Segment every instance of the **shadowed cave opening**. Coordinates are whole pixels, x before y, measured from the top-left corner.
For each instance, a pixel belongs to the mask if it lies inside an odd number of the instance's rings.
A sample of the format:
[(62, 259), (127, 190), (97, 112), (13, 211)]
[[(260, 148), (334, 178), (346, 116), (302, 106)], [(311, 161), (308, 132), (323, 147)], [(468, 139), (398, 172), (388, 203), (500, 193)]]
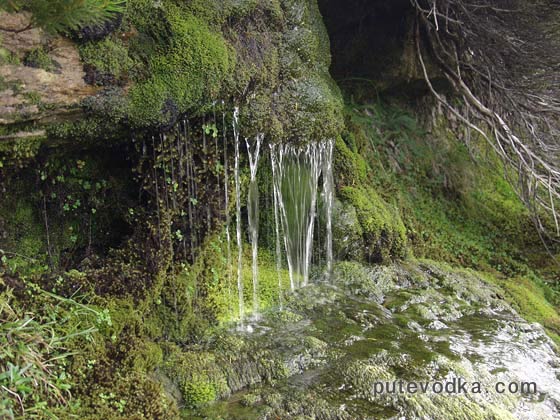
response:
[(349, 1), (331, 0), (319, 0), (319, 6), (330, 38), (332, 61), (330, 70), (332, 76), (343, 89), (354, 96), (368, 95), (370, 99), (380, 94), (395, 94), (422, 95), (427, 92), (426, 86), (415, 64), (415, 52), (413, 40), (414, 20), (414, 9), (409, 0), (396, 0), (392, 1), (380, 0), (353, 0)]

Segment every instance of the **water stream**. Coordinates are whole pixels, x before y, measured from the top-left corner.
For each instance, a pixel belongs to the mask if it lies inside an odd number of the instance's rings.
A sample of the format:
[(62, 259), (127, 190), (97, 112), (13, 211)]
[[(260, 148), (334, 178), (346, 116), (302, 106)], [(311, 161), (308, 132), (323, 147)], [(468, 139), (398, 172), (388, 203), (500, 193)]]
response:
[[(231, 265), (232, 258), (231, 257), (231, 240), (230, 227), (231, 219), (229, 211), (229, 183), (228, 160), (227, 130), (226, 125), (226, 115), (225, 111), (222, 111), (222, 129), (223, 149), (224, 171), (224, 192), (225, 196), (224, 207), (224, 211), (226, 218), (226, 225), (227, 259), (227, 279), (228, 295), (230, 303), (232, 302), (231, 289), (232, 278)], [(222, 108), (224, 105), (224, 101), (222, 101)]]
[[(334, 197), (333, 164), (334, 142), (329, 140), (298, 145), (292, 143), (270, 144), (270, 155), (272, 174), (272, 195), (274, 222), (276, 267), (278, 274), (278, 301), (281, 308), (283, 299), (282, 268), (285, 257), (292, 291), (309, 284), (311, 260), (314, 246), (314, 235), (316, 226), (324, 226), (317, 221), (318, 208), (318, 199), (322, 199), (322, 208), (325, 219), (324, 227), (326, 231), (323, 236), (326, 242), (316, 249), (324, 249), (325, 274), (329, 276), (333, 265), (332, 234), (332, 210)], [(252, 142), (245, 137), (250, 174), (247, 193), (247, 229), (252, 251), (252, 312), (255, 319), (259, 318), (260, 309), (259, 270), (258, 264), (259, 252), (259, 207), (263, 204), (260, 200), (258, 169), (264, 135), (259, 133)], [(239, 318), (243, 322), (246, 315), (243, 272), (243, 232), (241, 194), (241, 167), (240, 144), (239, 109), (235, 108), (233, 115), (233, 128), (235, 159), (233, 167), (235, 186), (237, 259), (237, 283)], [(226, 135), (224, 130), (224, 158), (225, 166), (224, 185), (228, 186), (227, 155), (227, 146)], [(229, 216), (226, 216), (226, 235), (228, 251), (228, 263), (230, 260), (231, 240), (229, 232)], [(224, 188), (226, 212), (229, 206), (228, 188)]]
[(331, 140), (326, 142), (325, 157), (323, 163), (323, 190), (324, 206), (326, 218), (326, 242), (325, 246), (326, 250), (326, 272), (327, 278), (331, 276), (333, 265), (332, 229), (332, 217), (334, 198), (333, 158), (334, 146), (334, 141)]
[[(333, 193), (332, 170), (332, 153), (333, 147), (331, 141), (323, 141), (300, 146), (291, 144), (271, 144), (271, 162), (272, 166), (275, 213), (279, 217), (283, 238), (290, 279), (290, 285), (292, 290), (308, 284), (316, 214), (318, 185), (321, 174), (324, 170), (324, 180), (323, 184), (327, 219), (327, 271), (332, 269), (332, 213)], [(277, 249), (277, 259), (281, 258)]]
[(253, 148), (247, 138), (246, 143), (250, 168), (250, 182), (248, 192), (247, 204), (248, 212), (248, 224), (249, 232), (252, 248), (252, 269), (253, 291), (253, 317), (258, 318), (259, 311), (258, 268), (258, 244), (259, 222), (259, 193), (257, 179), (257, 172), (261, 145), (263, 138), (263, 134), (257, 134)]
[(239, 133), (239, 109), (235, 108), (233, 116), (233, 126), (235, 146), (235, 158), (234, 171), (236, 200), (236, 235), (238, 252), (237, 275), (238, 296), (239, 314), (240, 321), (243, 321), (245, 312), (244, 305), (242, 268), (242, 236), (241, 213), (241, 194), (240, 171)]

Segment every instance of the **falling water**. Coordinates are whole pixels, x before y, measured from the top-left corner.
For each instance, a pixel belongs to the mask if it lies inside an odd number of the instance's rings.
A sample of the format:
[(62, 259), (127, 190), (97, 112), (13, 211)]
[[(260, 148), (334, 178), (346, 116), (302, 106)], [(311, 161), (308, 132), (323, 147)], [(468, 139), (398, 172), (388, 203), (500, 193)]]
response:
[(323, 163), (323, 194), (326, 219), (326, 273), (327, 279), (331, 275), (333, 263), (332, 232), (332, 215), (334, 195), (333, 163), (333, 157), (334, 141), (330, 140), (325, 143), (325, 153)]
[(253, 294), (253, 317), (258, 318), (259, 309), (258, 288), (258, 243), (259, 221), (259, 193), (257, 179), (256, 180), (260, 152), (260, 148), (263, 138), (263, 134), (257, 134), (253, 151), (248, 140), (246, 139), (247, 149), (250, 167), (250, 181), (248, 193), (248, 224), (252, 247), (252, 260)]
[[(322, 171), (326, 165), (327, 171), (332, 170), (332, 148), (329, 141), (298, 146), (287, 144), (271, 145), (271, 159), (273, 175), (273, 182), (276, 210), (280, 216), (289, 271), (291, 289), (307, 285), (309, 278), (309, 270), (311, 259), (316, 210), (318, 183)], [(332, 182), (328, 180), (323, 184), (332, 191)], [(333, 211), (329, 209), (327, 213), (328, 220)], [(332, 246), (328, 244), (327, 249), (332, 253)], [(332, 229), (332, 223), (329, 219), (327, 223)], [(332, 197), (327, 205), (332, 206)], [(327, 231), (328, 240), (332, 240)], [(333, 262), (328, 256), (327, 261)]]
[[(280, 234), (279, 209), (277, 193), (273, 189), (274, 216), (275, 228), (275, 241), (276, 267), (278, 278), (278, 291), (279, 303), (280, 309), (282, 309), (283, 303), (283, 297), (282, 276), (281, 272), (282, 268), (282, 256)], [(271, 162), (273, 162), (275, 157), (274, 152), (274, 147), (275, 146), (271, 145)], [(272, 165), (273, 179), (275, 174), (275, 164)]]
[(239, 151), (239, 129), (238, 125), (239, 113), (239, 109), (236, 107), (234, 111), (233, 120), (233, 126), (235, 145), (235, 156), (234, 173), (236, 197), (236, 224), (237, 230), (236, 235), (238, 251), (237, 281), (238, 287), (239, 315), (240, 318), (243, 322), (244, 314), (243, 280), (242, 277), (242, 246), (241, 223), (241, 192), (239, 168), (239, 162), (240, 158)]

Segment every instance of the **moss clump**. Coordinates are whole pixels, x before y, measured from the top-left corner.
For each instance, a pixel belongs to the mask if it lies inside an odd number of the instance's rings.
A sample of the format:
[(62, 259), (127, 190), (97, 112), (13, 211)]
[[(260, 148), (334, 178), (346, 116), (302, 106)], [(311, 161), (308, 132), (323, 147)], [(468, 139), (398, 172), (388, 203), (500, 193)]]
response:
[(96, 43), (87, 43), (80, 47), (80, 52), (81, 58), (88, 72), (95, 71), (97, 74), (96, 78), (89, 81), (101, 84), (103, 77), (109, 77), (118, 82), (125, 82), (133, 65), (133, 60), (129, 57), (127, 48), (120, 39), (115, 40), (108, 38)]
[(228, 389), (225, 376), (220, 368), (214, 355), (203, 351), (182, 351), (176, 346), (171, 345), (167, 347), (164, 369), (168, 376), (179, 386), (185, 405), (191, 409), (215, 400), (216, 398), (228, 394)]
[[(359, 185), (367, 181), (367, 177), (369, 168), (367, 163), (363, 156), (350, 148), (345, 142), (342, 137), (338, 136), (336, 140), (335, 147), (336, 152), (334, 156), (335, 161), (334, 165), (336, 169), (337, 179), (340, 184), (352, 186)], [(354, 139), (349, 139), (352, 144)]]
[(166, 18), (169, 24), (169, 37), (167, 46), (149, 59), (150, 76), (133, 87), (130, 93), (130, 119), (135, 124), (144, 126), (167, 122), (174, 117), (172, 108), (177, 108), (176, 112), (183, 112), (200, 104), (209, 98), (215, 98), (220, 91), (224, 80), (228, 77), (235, 63), (235, 57), (220, 34), (212, 30), (205, 21), (169, 4), (166, 11)]
[(24, 59), (24, 64), (29, 67), (39, 68), (49, 72), (52, 72), (56, 70), (56, 64), (53, 60), (48, 54), (48, 53), (43, 47), (39, 47), (32, 50), (27, 53)]
[(366, 258), (371, 262), (380, 262), (403, 257), (406, 255), (406, 229), (396, 210), (392, 208), (383, 201), (373, 189), (365, 187), (343, 187), (341, 190), (341, 197), (353, 205), (356, 209), (357, 214), (363, 233), (366, 249)]

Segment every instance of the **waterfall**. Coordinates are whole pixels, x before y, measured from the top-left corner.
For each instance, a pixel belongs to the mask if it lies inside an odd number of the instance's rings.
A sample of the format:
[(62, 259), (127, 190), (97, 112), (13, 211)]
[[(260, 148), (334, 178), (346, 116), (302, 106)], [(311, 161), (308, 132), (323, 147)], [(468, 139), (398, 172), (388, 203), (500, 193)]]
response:
[(290, 286), (292, 290), (298, 287), (307, 285), (309, 278), (309, 269), (311, 261), (314, 228), (315, 224), (318, 183), (323, 170), (326, 174), (323, 184), (327, 209), (327, 265), (332, 265), (332, 150), (332, 142), (327, 141), (298, 146), (291, 144), (281, 144), (271, 145), (271, 160), (273, 175), (273, 182), (275, 211), (279, 216), (282, 229), (290, 279)]
[(238, 251), (237, 277), (238, 293), (239, 315), (242, 322), (244, 318), (244, 302), (243, 289), (242, 266), (242, 256), (241, 211), (241, 193), (239, 159), (240, 161), (239, 146), (239, 109), (236, 107), (234, 111), (233, 120), (233, 126), (235, 145), (235, 154), (234, 173), (236, 197), (236, 235)]
[(253, 316), (258, 319), (259, 308), (258, 289), (258, 244), (259, 222), (259, 193), (257, 179), (257, 173), (261, 142), (263, 138), (263, 134), (257, 134), (253, 152), (249, 141), (245, 138), (246, 142), (250, 168), (250, 180), (247, 203), (248, 213), (248, 224), (252, 248), (252, 269), (253, 291)]
[[(282, 266), (282, 256), (280, 234), (280, 228), (278, 204), (278, 198), (276, 193), (273, 188), (274, 219), (275, 225), (275, 247), (276, 263), (276, 267), (278, 278), (278, 293), (279, 303), (280, 309), (282, 309), (283, 303), (283, 295), (282, 276), (281, 272)], [(271, 163), (274, 159), (274, 154), (273, 150), (274, 148), (271, 144)], [(275, 172), (275, 166), (273, 163), (272, 167), (273, 175), (273, 179)]]

